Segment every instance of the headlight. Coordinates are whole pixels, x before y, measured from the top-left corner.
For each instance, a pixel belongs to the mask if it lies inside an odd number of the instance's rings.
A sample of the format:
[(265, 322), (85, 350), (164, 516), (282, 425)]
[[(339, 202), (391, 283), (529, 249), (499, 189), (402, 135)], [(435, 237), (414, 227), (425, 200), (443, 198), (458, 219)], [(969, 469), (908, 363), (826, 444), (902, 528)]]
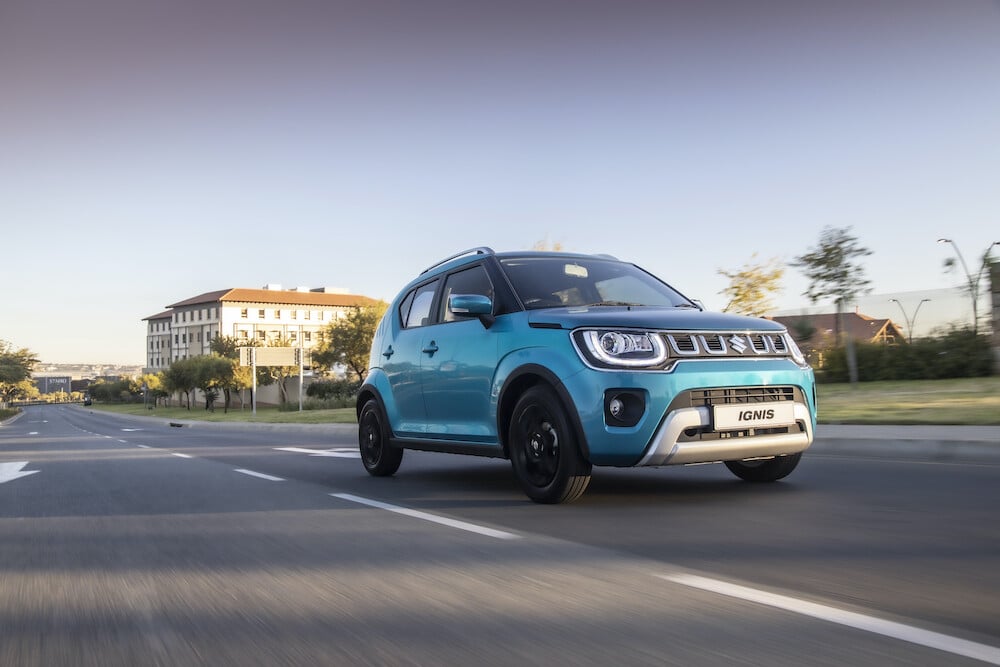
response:
[(645, 332), (610, 330), (585, 330), (577, 333), (584, 352), (594, 361), (601, 365), (613, 367), (653, 367), (664, 363), (668, 357), (666, 347), (659, 335)]
[(786, 333), (784, 336), (787, 347), (794, 362), (801, 366), (808, 366), (803, 354), (790, 334)]

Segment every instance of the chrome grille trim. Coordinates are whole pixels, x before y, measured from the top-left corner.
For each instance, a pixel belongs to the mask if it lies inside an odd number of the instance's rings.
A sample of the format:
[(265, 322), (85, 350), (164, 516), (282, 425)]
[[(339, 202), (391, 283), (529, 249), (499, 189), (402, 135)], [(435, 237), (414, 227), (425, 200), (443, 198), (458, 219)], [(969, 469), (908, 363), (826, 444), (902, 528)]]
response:
[(723, 332), (695, 332), (665, 331), (660, 333), (666, 342), (672, 357), (676, 359), (719, 358), (789, 357), (790, 349), (785, 337), (789, 334), (785, 332), (766, 333), (741, 331)]

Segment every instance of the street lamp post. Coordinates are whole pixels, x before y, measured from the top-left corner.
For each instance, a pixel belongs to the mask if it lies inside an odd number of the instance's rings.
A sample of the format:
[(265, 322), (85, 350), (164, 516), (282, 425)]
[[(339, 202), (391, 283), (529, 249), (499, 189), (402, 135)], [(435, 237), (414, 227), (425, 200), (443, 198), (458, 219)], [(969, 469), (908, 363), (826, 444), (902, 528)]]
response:
[(914, 311), (912, 318), (908, 316), (902, 304), (898, 300), (893, 298), (888, 301), (895, 302), (899, 307), (902, 313), (907, 326), (908, 343), (912, 343), (913, 328), (919, 310), (923, 303), (932, 300), (927, 298), (921, 299)]
[(973, 313), (973, 330), (974, 334), (978, 334), (978, 310), (979, 286), (984, 271), (988, 263), (989, 257), (993, 246), (1000, 245), (1000, 241), (996, 241), (990, 244), (984, 253), (979, 270), (974, 279), (957, 245), (952, 239), (944, 238), (939, 238), (936, 242), (950, 244), (953, 248), (961, 264), (967, 279), (968, 287), (972, 301)]

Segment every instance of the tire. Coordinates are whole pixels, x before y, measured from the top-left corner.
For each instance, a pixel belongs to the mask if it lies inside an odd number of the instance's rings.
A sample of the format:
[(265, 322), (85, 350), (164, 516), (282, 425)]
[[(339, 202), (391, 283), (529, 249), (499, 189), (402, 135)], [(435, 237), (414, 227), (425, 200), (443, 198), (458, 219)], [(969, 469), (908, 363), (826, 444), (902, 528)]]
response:
[(553, 504), (574, 501), (582, 495), (589, 484), (592, 467), (583, 457), (563, 406), (552, 390), (545, 386), (535, 386), (528, 389), (518, 400), (513, 410), (508, 433), (509, 454), (515, 476), (527, 496), (536, 503)]
[(725, 465), (736, 476), (744, 480), (754, 482), (772, 482), (782, 479), (791, 473), (797, 466), (801, 457), (801, 452), (791, 455), (779, 456), (769, 459), (746, 461), (726, 461)]
[(378, 477), (393, 475), (399, 468), (403, 454), (403, 449), (390, 445), (388, 430), (378, 400), (372, 399), (366, 402), (362, 409), (359, 419), (359, 449), (363, 465), (369, 474)]

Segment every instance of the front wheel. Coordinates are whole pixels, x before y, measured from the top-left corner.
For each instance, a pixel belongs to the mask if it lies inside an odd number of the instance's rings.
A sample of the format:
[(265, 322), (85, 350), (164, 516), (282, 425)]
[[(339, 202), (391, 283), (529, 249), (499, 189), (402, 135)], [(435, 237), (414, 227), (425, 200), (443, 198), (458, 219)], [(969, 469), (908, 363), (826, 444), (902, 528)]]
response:
[(536, 386), (529, 389), (520, 397), (513, 411), (508, 436), (510, 458), (515, 475), (527, 496), (536, 502), (550, 504), (574, 501), (581, 496), (589, 484), (592, 467), (583, 457), (562, 405), (550, 388), (543, 386)]
[(797, 466), (801, 457), (801, 452), (792, 455), (778, 456), (770, 459), (735, 461), (726, 461), (725, 465), (732, 473), (743, 480), (755, 482), (772, 482), (782, 479), (791, 473)]
[(388, 430), (378, 403), (374, 398), (366, 402), (362, 409), (359, 419), (359, 449), (363, 464), (368, 473), (374, 476), (391, 476), (398, 470), (403, 454), (403, 448), (393, 447), (389, 442)]

